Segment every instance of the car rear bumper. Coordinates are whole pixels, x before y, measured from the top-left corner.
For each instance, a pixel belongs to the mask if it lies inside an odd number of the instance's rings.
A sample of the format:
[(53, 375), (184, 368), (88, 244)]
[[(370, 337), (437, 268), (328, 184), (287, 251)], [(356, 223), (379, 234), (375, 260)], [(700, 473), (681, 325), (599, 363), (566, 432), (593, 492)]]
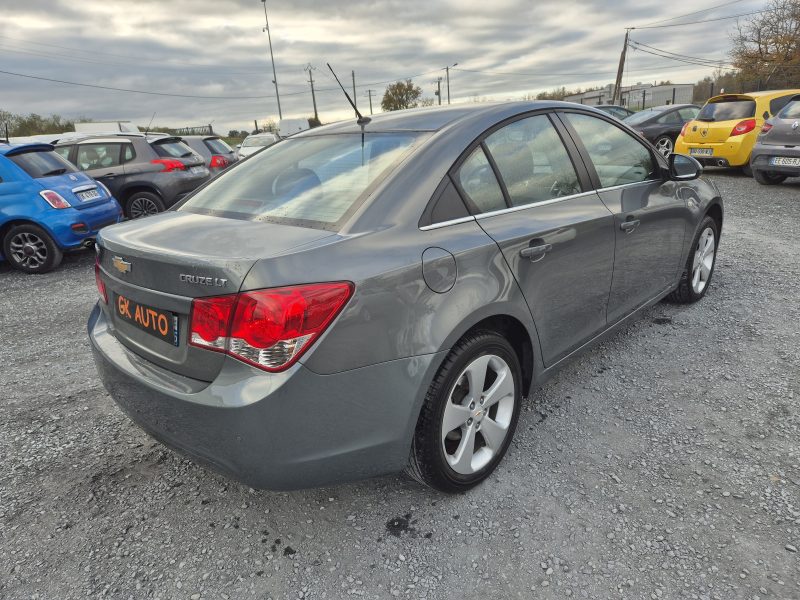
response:
[(117, 201), (113, 199), (92, 206), (80, 209), (65, 209), (55, 216), (53, 220), (48, 220), (47, 225), (51, 231), (57, 244), (64, 250), (70, 250), (84, 246), (88, 240), (94, 239), (102, 227), (119, 222), (122, 217), (121, 209)]
[(199, 175), (194, 174), (187, 171), (175, 171), (166, 173), (159, 173), (153, 182), (157, 187), (164, 203), (167, 208), (171, 206), (211, 178), (211, 174), (207, 171), (205, 174)]
[[(752, 147), (752, 141), (748, 135), (731, 137), (724, 142), (714, 143), (687, 143), (683, 137), (679, 137), (675, 145), (675, 153), (689, 155), (698, 160), (703, 164), (709, 166), (723, 166), (738, 167), (748, 164)], [(711, 155), (703, 155), (693, 154), (693, 150), (713, 151)]]
[(282, 374), (265, 373), (229, 357), (214, 382), (208, 383), (183, 377), (154, 365), (127, 349), (109, 332), (102, 312), (97, 305), (89, 318), (88, 331), (97, 368), (108, 393), (133, 421), (155, 438), (254, 488), (291, 489), (320, 486), (401, 471), (406, 463), (419, 408), (433, 370), (443, 357), (439, 354), (402, 359), (330, 375), (318, 375), (299, 363)]
[(771, 165), (770, 160), (774, 157), (783, 157), (800, 159), (800, 146), (789, 147), (783, 146), (774, 146), (758, 144), (753, 149), (751, 161), (751, 167), (760, 171), (765, 171), (783, 174), (790, 176), (800, 176), (800, 166)]

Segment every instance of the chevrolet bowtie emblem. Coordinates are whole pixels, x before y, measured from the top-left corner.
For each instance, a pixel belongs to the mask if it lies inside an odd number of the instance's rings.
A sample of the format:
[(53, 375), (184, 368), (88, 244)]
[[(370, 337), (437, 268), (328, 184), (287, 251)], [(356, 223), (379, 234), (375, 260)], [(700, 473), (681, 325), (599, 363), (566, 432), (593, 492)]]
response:
[(113, 265), (121, 274), (125, 274), (131, 272), (131, 263), (118, 256), (114, 256), (112, 260)]

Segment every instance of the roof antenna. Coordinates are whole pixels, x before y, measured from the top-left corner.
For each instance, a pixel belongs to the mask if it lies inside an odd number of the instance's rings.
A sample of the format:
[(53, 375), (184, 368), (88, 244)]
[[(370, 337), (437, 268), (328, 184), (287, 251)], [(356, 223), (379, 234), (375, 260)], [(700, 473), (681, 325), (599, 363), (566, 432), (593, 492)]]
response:
[(156, 112), (154, 112), (149, 123), (148, 124), (144, 133), (147, 135), (154, 119), (156, 115)]
[(329, 63), (326, 63), (337, 82), (342, 90), (348, 101), (354, 110), (358, 117), (357, 123), (362, 126), (362, 134), (363, 132), (363, 126), (367, 124), (371, 121), (370, 117), (366, 117), (361, 114), (357, 108), (355, 104), (341, 83), (338, 77), (334, 71)]

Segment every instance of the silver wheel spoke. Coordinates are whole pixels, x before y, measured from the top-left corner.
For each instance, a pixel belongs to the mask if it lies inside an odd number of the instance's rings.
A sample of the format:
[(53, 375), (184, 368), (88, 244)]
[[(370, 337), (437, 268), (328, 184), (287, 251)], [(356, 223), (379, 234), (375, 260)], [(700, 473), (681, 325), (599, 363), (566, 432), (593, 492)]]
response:
[(465, 428), (461, 441), (455, 453), (448, 459), (453, 469), (460, 473), (472, 473), (472, 460), (474, 455), (475, 437), (476, 432), (474, 424)]
[(480, 432), (483, 436), (486, 443), (491, 450), (495, 452), (499, 451), (506, 436), (507, 432), (507, 427), (502, 426), (497, 422), (489, 418), (485, 418), (481, 423), (481, 427)]
[(477, 359), (467, 367), (465, 373), (469, 386), (469, 401), (476, 401), (480, 396), (484, 389), (488, 367), (491, 357), (489, 356), (482, 356)]
[(485, 401), (484, 407), (487, 408), (508, 397), (514, 395), (514, 386), (513, 379), (507, 367), (497, 374), (497, 378), (489, 390), (484, 393)]
[(455, 429), (465, 424), (471, 415), (470, 409), (466, 406), (455, 404), (449, 400), (445, 408), (442, 430), (442, 438)]

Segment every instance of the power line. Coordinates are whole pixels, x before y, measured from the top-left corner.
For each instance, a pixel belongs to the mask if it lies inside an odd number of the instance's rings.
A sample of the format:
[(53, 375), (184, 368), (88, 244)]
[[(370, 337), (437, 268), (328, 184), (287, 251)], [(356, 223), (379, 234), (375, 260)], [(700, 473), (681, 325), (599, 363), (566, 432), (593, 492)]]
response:
[(767, 10), (760, 10), (751, 12), (732, 15), (710, 19), (686, 22), (684, 23), (658, 25), (631, 27), (630, 29), (634, 30), (662, 28), (679, 27), (689, 25), (712, 22), (760, 14), (767, 12)]
[(673, 60), (680, 59), (705, 64), (712, 67), (731, 64), (721, 59), (717, 60), (675, 53), (668, 51), (630, 39), (630, 47), (636, 50), (642, 50), (642, 48), (648, 48), (653, 51), (659, 53), (658, 56)]
[(645, 24), (639, 27), (644, 29), (644, 27), (654, 25), (671, 21), (686, 17), (695, 15), (713, 10), (734, 4), (744, 1), (745, 0), (733, 0), (728, 2), (727, 2), (710, 7), (700, 10), (669, 18)]

